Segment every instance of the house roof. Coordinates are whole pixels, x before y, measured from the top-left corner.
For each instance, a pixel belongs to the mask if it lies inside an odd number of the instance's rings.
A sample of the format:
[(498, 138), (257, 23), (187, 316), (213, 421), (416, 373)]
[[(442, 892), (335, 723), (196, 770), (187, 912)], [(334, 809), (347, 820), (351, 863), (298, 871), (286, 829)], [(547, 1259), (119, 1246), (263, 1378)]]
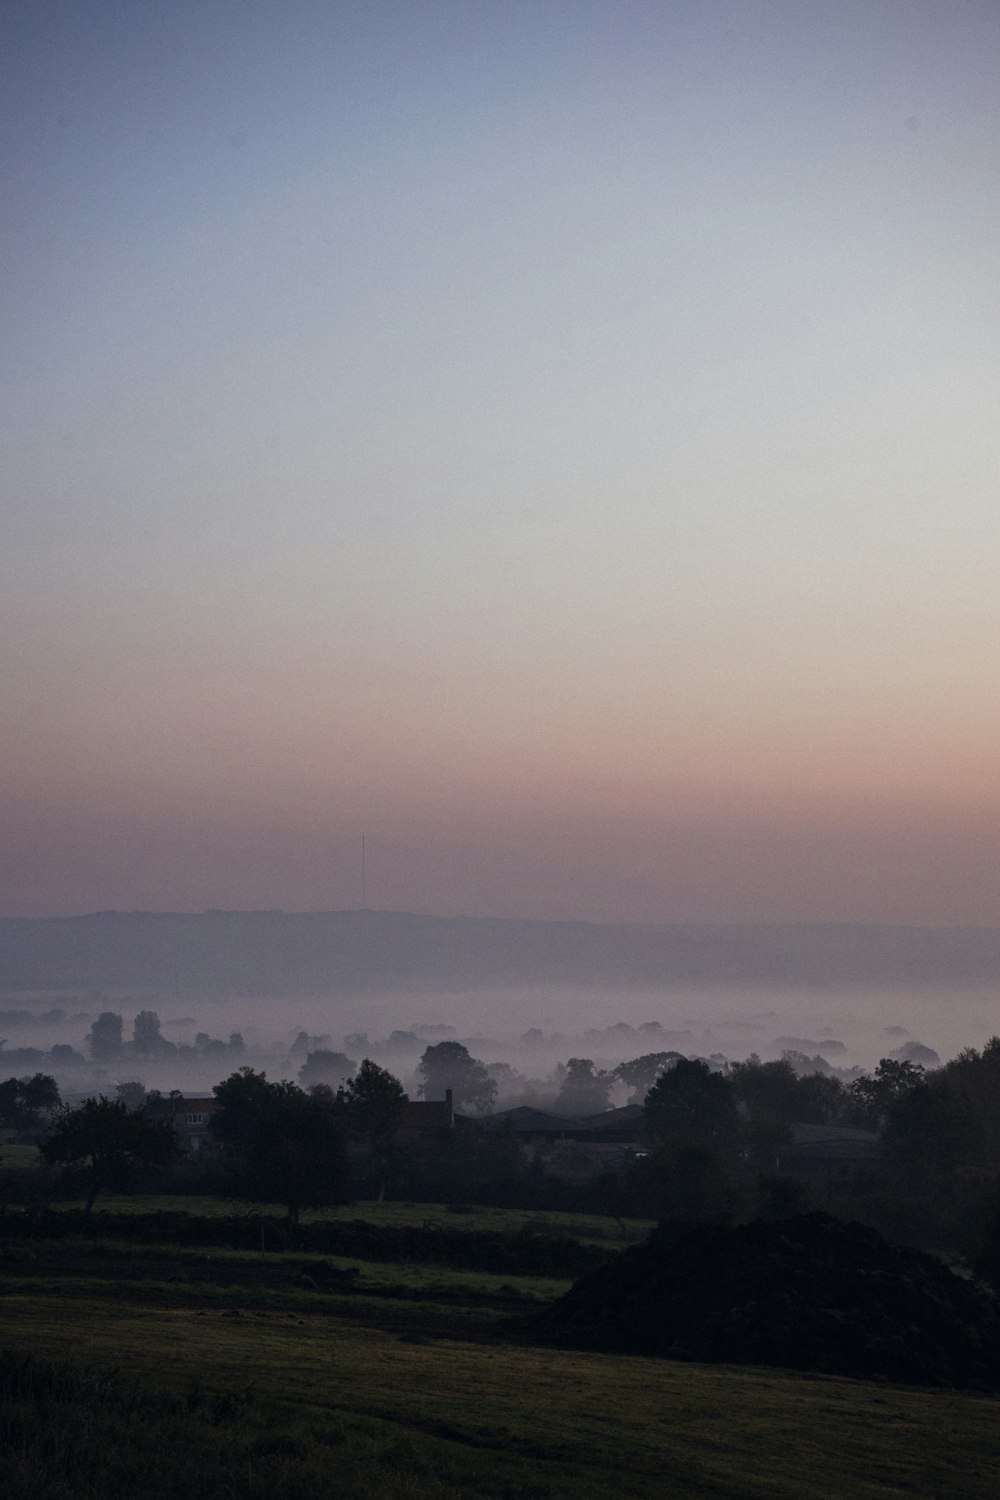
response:
[(398, 1124), (400, 1128), (432, 1129), (437, 1127), (450, 1128), (454, 1119), (453, 1102), (449, 1099), (445, 1100), (421, 1101), (407, 1100), (403, 1103), (398, 1118)]
[(643, 1105), (628, 1105), (619, 1108), (611, 1109), (583, 1118), (580, 1123), (591, 1129), (600, 1130), (637, 1126), (642, 1122), (644, 1115)]
[(791, 1124), (791, 1141), (779, 1148), (780, 1158), (787, 1160), (857, 1160), (870, 1159), (879, 1153), (879, 1137), (876, 1132), (850, 1127)]
[(483, 1117), (480, 1123), (487, 1128), (496, 1129), (507, 1127), (517, 1133), (537, 1134), (546, 1133), (559, 1134), (568, 1131), (577, 1131), (587, 1128), (581, 1121), (571, 1118), (563, 1117), (527, 1106), (520, 1106)]
[(879, 1138), (877, 1132), (859, 1128), (834, 1125), (797, 1124), (793, 1122), (790, 1127), (793, 1142), (798, 1145), (815, 1144), (829, 1144), (835, 1142), (861, 1142), (875, 1144)]

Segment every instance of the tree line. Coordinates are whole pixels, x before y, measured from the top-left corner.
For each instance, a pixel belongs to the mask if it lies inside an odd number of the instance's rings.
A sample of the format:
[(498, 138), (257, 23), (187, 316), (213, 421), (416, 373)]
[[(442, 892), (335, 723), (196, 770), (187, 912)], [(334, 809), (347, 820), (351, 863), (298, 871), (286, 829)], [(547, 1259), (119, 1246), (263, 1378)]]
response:
[[(992, 1038), (982, 1050), (968, 1049), (938, 1069), (890, 1057), (849, 1084), (831, 1074), (799, 1073), (789, 1059), (763, 1062), (756, 1055), (722, 1069), (675, 1053), (648, 1054), (621, 1064), (613, 1073), (642, 1100), (640, 1133), (646, 1147), (632, 1160), (578, 1174), (570, 1185), (544, 1162), (527, 1160), (513, 1134), (465, 1128), (432, 1149), (401, 1145), (398, 1127), (408, 1096), (393, 1073), (367, 1058), (342, 1084), (277, 1082), (244, 1065), (216, 1086), (210, 1129), (218, 1150), (196, 1170), (233, 1198), (285, 1204), (289, 1220), (296, 1224), (303, 1208), (346, 1201), (360, 1183), (371, 1197), (387, 1190), (434, 1201), (465, 1198), (686, 1220), (787, 1211), (808, 1203), (811, 1187), (773, 1165), (797, 1124), (868, 1129), (880, 1139), (880, 1159), (849, 1166), (826, 1195), (824, 1206), (914, 1242), (947, 1244), (969, 1239), (995, 1218), (1000, 1240), (1000, 1039)], [(0, 1127), (25, 1137), (38, 1136), (43, 1161), (75, 1172), (89, 1212), (101, 1192), (134, 1183), (143, 1173), (175, 1167), (184, 1157), (180, 1097), (147, 1093), (139, 1085), (121, 1084), (118, 1098), (93, 1098), (75, 1107), (62, 1106), (54, 1079), (37, 1074), (0, 1083)], [(450, 1041), (429, 1046), (421, 1057), (419, 1092), (429, 1100), (452, 1091), (456, 1108), (482, 1112), (495, 1100), (496, 1081), (462, 1044)], [(568, 1060), (560, 1093), (566, 1113), (585, 1114), (608, 1084), (589, 1058)]]

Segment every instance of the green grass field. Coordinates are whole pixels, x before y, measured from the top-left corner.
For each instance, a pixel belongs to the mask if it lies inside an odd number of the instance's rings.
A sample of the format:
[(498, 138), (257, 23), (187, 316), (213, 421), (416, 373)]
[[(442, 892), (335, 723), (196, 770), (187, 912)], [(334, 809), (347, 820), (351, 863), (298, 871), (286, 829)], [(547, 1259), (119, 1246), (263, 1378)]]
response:
[[(498, 1230), (505, 1233), (527, 1232), (564, 1234), (584, 1242), (612, 1248), (644, 1240), (654, 1221), (641, 1219), (620, 1220), (604, 1216), (475, 1206), (458, 1213), (441, 1203), (378, 1202), (374, 1200), (357, 1200), (338, 1209), (303, 1210), (302, 1222), (321, 1221), (330, 1218), (357, 1219), (390, 1227), (419, 1228), (428, 1223), (458, 1231)], [(206, 1216), (227, 1216), (237, 1212), (260, 1212), (280, 1219), (286, 1211), (283, 1205), (237, 1203), (225, 1198), (143, 1194), (126, 1195), (106, 1193), (98, 1197), (96, 1209), (117, 1213), (188, 1212)], [(56, 1201), (55, 1207), (79, 1207), (80, 1199)]]
[(0, 1167), (15, 1167), (20, 1168), (38, 1166), (40, 1159), (38, 1149), (35, 1145), (11, 1143), (1, 1143), (0, 1148)]
[[(567, 1285), (550, 1277), (503, 1278), (461, 1268), (116, 1242), (90, 1237), (4, 1242), (0, 1223), (0, 1319), (3, 1347), (15, 1356), (75, 1363), (84, 1395), (61, 1402), (32, 1390), (32, 1375), (0, 1411), (5, 1498), (23, 1500), (100, 1500), (109, 1493), (146, 1499), (326, 1500), (329, 1495), (422, 1500), (595, 1500), (599, 1497), (730, 1497), (751, 1500), (915, 1496), (938, 1500), (985, 1500), (1000, 1493), (997, 1434), (1000, 1400), (770, 1371), (569, 1352), (535, 1343), (525, 1316)], [(323, 1290), (322, 1268), (351, 1265), (360, 1271), (350, 1290)], [(523, 1214), (448, 1216), (471, 1227), (517, 1228)], [(102, 1384), (113, 1371), (148, 1394), (110, 1402)], [(432, 1221), (442, 1212), (434, 1205), (397, 1205), (396, 1224)], [(165, 1415), (148, 1407), (153, 1398), (174, 1402)]]
[(449, 1339), (414, 1344), (382, 1329), (311, 1316), (301, 1308), (236, 1319), (219, 1310), (130, 1306), (88, 1299), (8, 1292), (3, 1301), (6, 1346), (37, 1355), (86, 1357), (88, 1363), (141, 1375), (158, 1387), (182, 1391), (195, 1377), (210, 1390), (243, 1391), (253, 1385), (252, 1429), (292, 1434), (305, 1444), (319, 1442), (332, 1421), (341, 1432), (355, 1424), (368, 1445), (391, 1453), (402, 1434), (434, 1489), (412, 1489), (413, 1474), (399, 1473), (399, 1486), (379, 1494), (534, 1494), (540, 1496), (729, 1496), (768, 1497), (995, 1496), (1000, 1485), (996, 1438), (1000, 1402), (729, 1368), (713, 1368)]
[[(298, 1291), (314, 1291), (323, 1268), (359, 1273), (352, 1285), (351, 1297), (372, 1296), (469, 1302), (538, 1305), (560, 1296), (571, 1284), (568, 1280), (541, 1276), (505, 1275), (441, 1266), (292, 1252), (267, 1252), (265, 1256), (218, 1247), (202, 1250), (155, 1244), (130, 1245), (89, 1239), (73, 1259), (76, 1276), (106, 1279), (101, 1273), (126, 1270), (130, 1278), (162, 1280), (190, 1296), (203, 1287), (273, 1287), (286, 1296), (293, 1283)], [(48, 1255), (21, 1245), (0, 1256), (0, 1290), (5, 1286), (4, 1268), (12, 1269), (20, 1276), (44, 1276), (54, 1268), (60, 1273), (49, 1281), (54, 1294), (66, 1279), (69, 1257), (67, 1245), (52, 1246)]]

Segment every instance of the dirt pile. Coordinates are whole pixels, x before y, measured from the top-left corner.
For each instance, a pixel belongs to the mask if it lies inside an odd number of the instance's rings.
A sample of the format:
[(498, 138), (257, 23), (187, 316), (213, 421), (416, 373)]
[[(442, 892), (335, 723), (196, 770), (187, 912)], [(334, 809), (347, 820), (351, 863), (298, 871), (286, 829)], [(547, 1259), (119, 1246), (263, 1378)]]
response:
[(735, 1227), (702, 1226), (681, 1234), (661, 1228), (643, 1245), (628, 1250), (580, 1280), (540, 1320), (547, 1335), (578, 1347), (714, 1362), (765, 1364), (802, 1370), (919, 1384), (992, 1390), (1000, 1388), (1000, 1304), (988, 1291), (951, 1271), (934, 1257), (887, 1242), (874, 1230), (816, 1213), (776, 1222), (759, 1221)]

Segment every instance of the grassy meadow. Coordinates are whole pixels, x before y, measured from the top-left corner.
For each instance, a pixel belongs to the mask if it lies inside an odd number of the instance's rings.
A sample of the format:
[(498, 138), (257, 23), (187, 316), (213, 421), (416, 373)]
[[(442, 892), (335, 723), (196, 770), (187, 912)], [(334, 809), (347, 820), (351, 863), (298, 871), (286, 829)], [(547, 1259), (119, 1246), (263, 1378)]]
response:
[[(455, 1206), (438, 1203), (383, 1202), (359, 1199), (339, 1209), (302, 1210), (302, 1223), (322, 1222), (331, 1218), (357, 1220), (387, 1227), (418, 1228), (430, 1226), (475, 1232), (495, 1230), (508, 1234), (565, 1234), (585, 1243), (613, 1247), (642, 1242), (655, 1221), (552, 1211), (468, 1206), (456, 1211)], [(220, 1197), (160, 1194), (100, 1194), (95, 1210), (117, 1213), (194, 1212), (200, 1216), (225, 1217), (234, 1212), (234, 1201)], [(286, 1212), (283, 1204), (243, 1204), (235, 1206), (243, 1211), (279, 1218)], [(79, 1207), (80, 1199), (55, 1201), (55, 1207)]]
[(2, 1142), (0, 1146), (0, 1163), (4, 1167), (15, 1167), (19, 1168), (34, 1167), (38, 1165), (40, 1160), (38, 1149), (35, 1145), (12, 1142)]
[[(604, 1496), (861, 1497), (988, 1497), (1000, 1492), (996, 1437), (1000, 1400), (750, 1369), (569, 1352), (535, 1343), (530, 1312), (566, 1288), (558, 1278), (489, 1275), (462, 1267), (365, 1262), (327, 1257), (101, 1241), (98, 1220), (91, 1235), (41, 1241), (0, 1237), (0, 1341), (12, 1365), (0, 1408), (6, 1494), (13, 1500), (89, 1500), (113, 1492), (158, 1497), (281, 1496), (283, 1500), (344, 1496), (581, 1500)], [(468, 1216), (470, 1226), (522, 1230), (525, 1215), (485, 1211)], [(439, 1205), (392, 1205), (401, 1223), (434, 1223)], [(349, 1286), (330, 1290), (323, 1277), (356, 1268)]]

